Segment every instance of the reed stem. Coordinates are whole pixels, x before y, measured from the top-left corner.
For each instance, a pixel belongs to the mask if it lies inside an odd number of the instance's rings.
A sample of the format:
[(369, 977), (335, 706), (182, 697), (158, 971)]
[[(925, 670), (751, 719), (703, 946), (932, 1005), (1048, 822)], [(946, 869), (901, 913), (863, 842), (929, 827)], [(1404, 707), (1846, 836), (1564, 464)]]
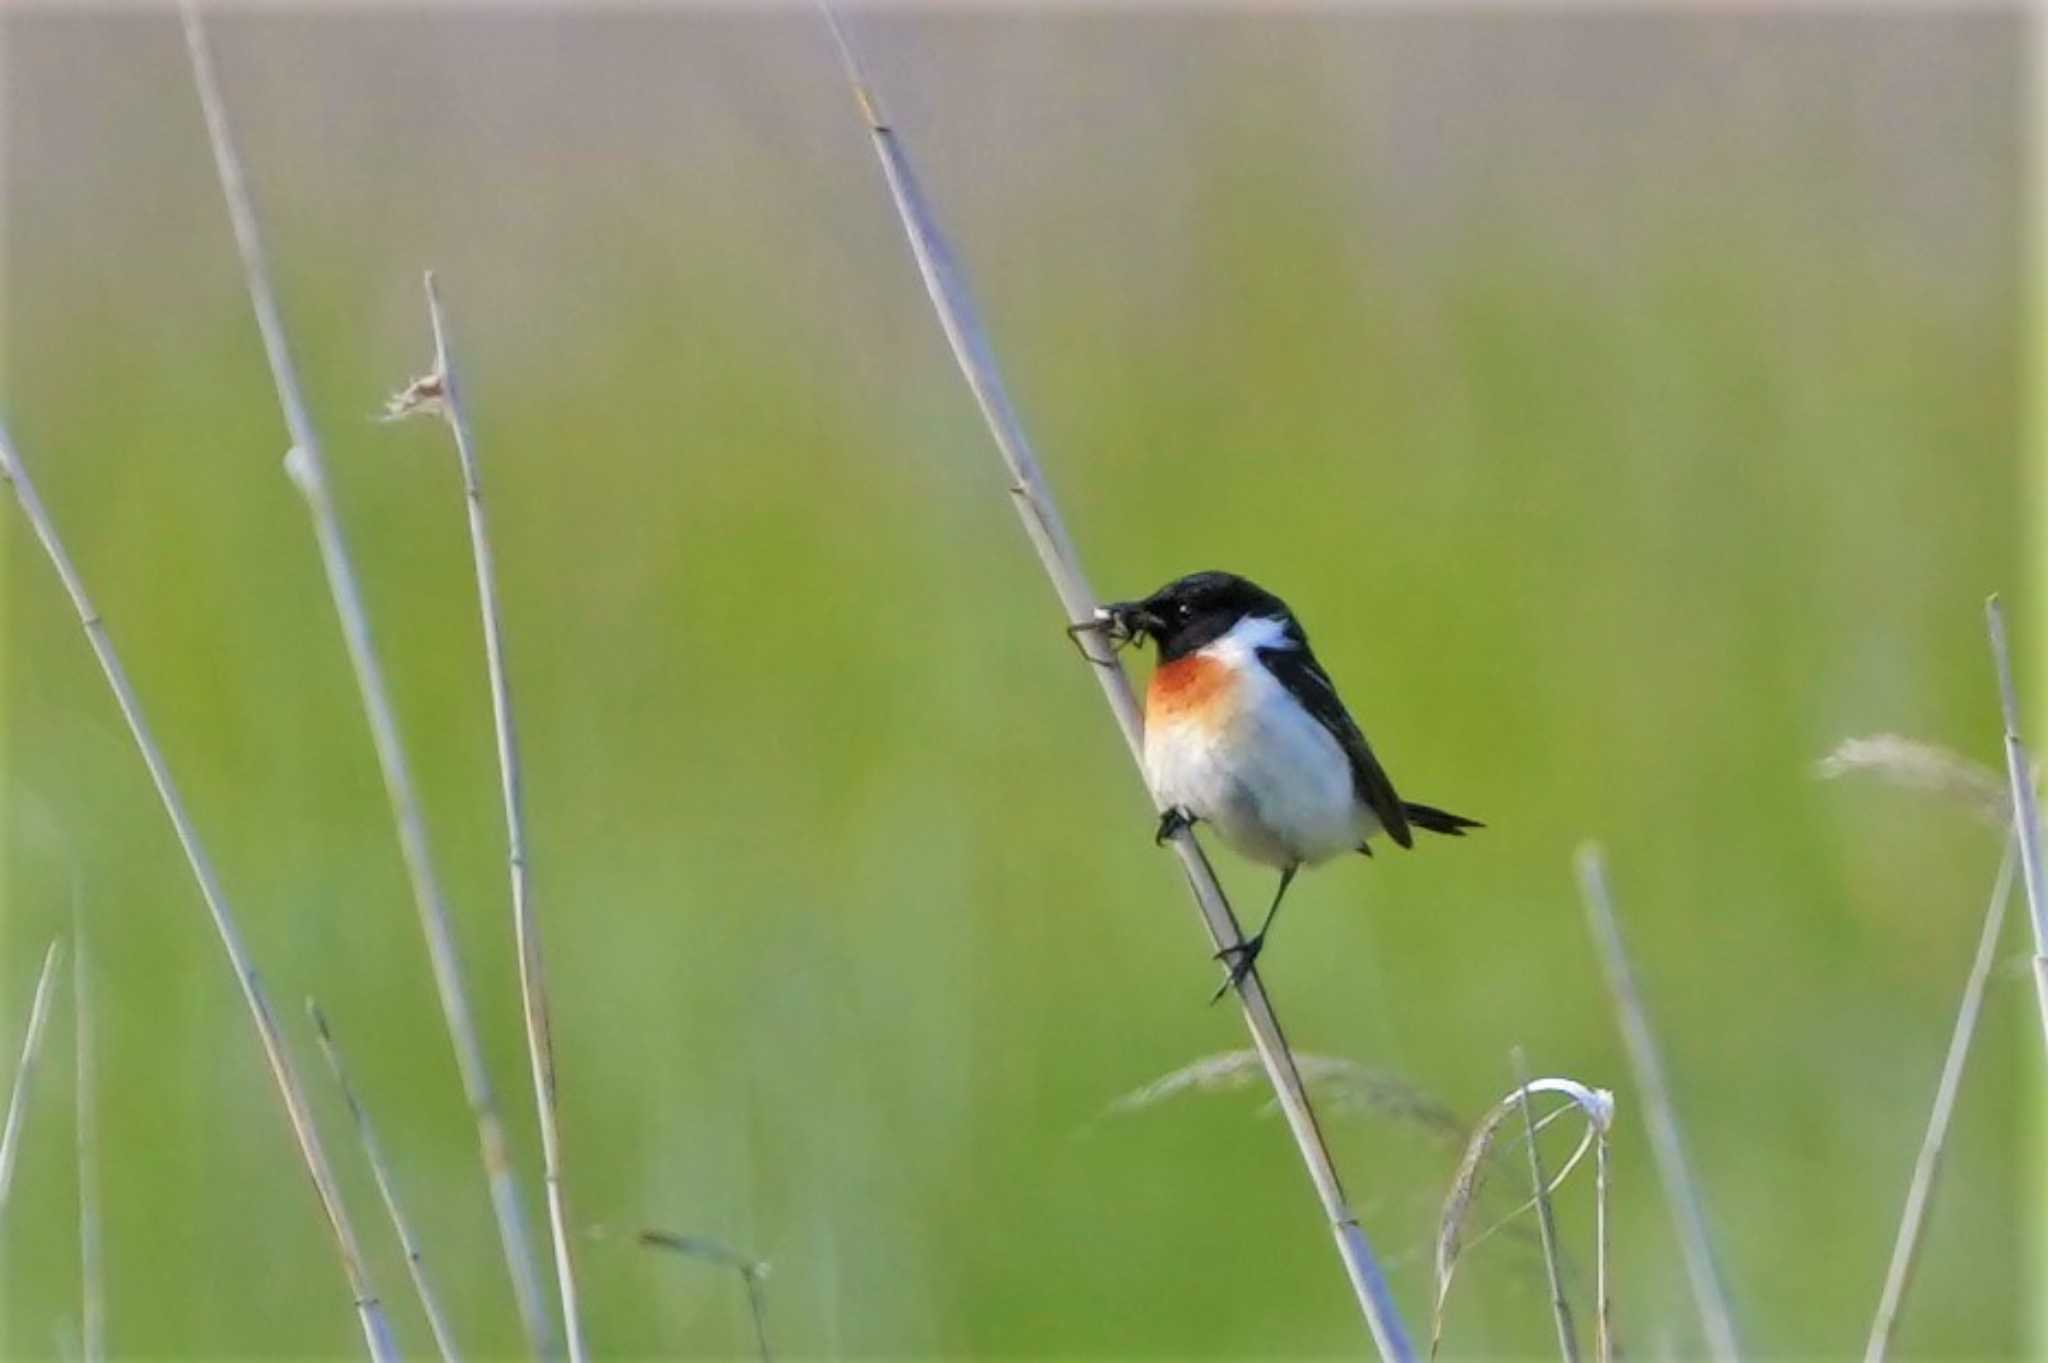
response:
[(279, 1030), (271, 1014), (233, 914), (109, 636), (8, 434), (0, 427), (0, 477), (10, 484), (20, 507), (68, 595), (166, 811), (235, 974), (298, 1145), (336, 1241), (370, 1356), (378, 1363), (399, 1357), (381, 1306), (370, 1285), (353, 1230)]
[(245, 279), (292, 447), (285, 468), (305, 499), (383, 777), (434, 978), (467, 1101), (475, 1122), (502, 1247), (522, 1320), (536, 1356), (552, 1352), (552, 1333), (493, 1090), (464, 984), (454, 935), (434, 871), (414, 784), (353, 566), (329, 491), (324, 464), (289, 349), (242, 164), (234, 143), (212, 56), (195, 0), (183, 0), (182, 14), (193, 73)]
[(1577, 853), (1578, 876), (1589, 922), (1636, 1081), (1655, 1160), (1677, 1228), (1692, 1293), (1714, 1363), (1735, 1363), (1741, 1356), (1733, 1316), (1712, 1247), (1703, 1206), (1686, 1151), (1663, 1065), (1622, 938), (1607, 879), (1604, 857), (1598, 845), (1587, 843)]
[[(959, 365), (1004, 462), (1010, 499), (1071, 624), (1093, 623), (1098, 606), (1035, 455), (1014, 410), (964, 280), (901, 145), (864, 80), (852, 48), (828, 3), (824, 15), (930, 298)], [(1382, 1359), (1396, 1363), (1415, 1358), (1413, 1345), (1371, 1245), (1348, 1201), (1288, 1044), (1259, 974), (1254, 968), (1236, 980), (1236, 993), (1253, 1040), (1324, 1213), (1354, 1295)], [(1214, 947), (1221, 951), (1242, 945), (1242, 932), (1213, 872), (1194, 837), (1185, 828), (1171, 839)], [(1077, 635), (1127, 746), (1142, 771), (1142, 718), (1128, 679), (1116, 655), (1096, 633), (1084, 630)]]

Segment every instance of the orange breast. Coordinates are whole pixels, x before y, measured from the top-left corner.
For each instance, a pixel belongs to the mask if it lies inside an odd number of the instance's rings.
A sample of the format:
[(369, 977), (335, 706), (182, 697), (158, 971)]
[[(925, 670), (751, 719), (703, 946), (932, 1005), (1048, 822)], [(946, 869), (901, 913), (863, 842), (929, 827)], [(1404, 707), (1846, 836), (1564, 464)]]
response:
[(1193, 724), (1210, 729), (1221, 726), (1232, 714), (1238, 681), (1234, 668), (1197, 652), (1158, 667), (1151, 676), (1147, 692), (1146, 711), (1148, 725)]

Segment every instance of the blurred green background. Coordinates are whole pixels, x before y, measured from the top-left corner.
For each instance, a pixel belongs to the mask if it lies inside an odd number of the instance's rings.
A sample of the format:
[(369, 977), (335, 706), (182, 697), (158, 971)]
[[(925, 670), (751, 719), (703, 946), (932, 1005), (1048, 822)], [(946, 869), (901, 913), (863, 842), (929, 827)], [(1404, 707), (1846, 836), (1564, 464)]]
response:
[[(2025, 26), (2018, 14), (1011, 13), (861, 15), (856, 36), (975, 280), (1018, 399), (1099, 591), (1130, 596), (1197, 567), (1244, 571), (1292, 601), (1405, 793), (1484, 818), (1484, 835), (1327, 867), (1301, 881), (1263, 967), (1297, 1045), (1392, 1071), (1470, 1119), (1512, 1083), (1508, 1056), (1618, 1090), (1616, 1312), (1633, 1357), (1698, 1353), (1683, 1276), (1570, 876), (1577, 841), (1603, 839), (1753, 1352), (1837, 1356), (1860, 1348), (1998, 850), (1996, 833), (1926, 796), (1814, 780), (1813, 762), (1842, 738), (1893, 729), (1998, 760), (1980, 599), (2016, 581)], [(1102, 1119), (1116, 1095), (1241, 1039), (1170, 855), (1008, 505), (994, 453), (938, 335), (819, 23), (811, 12), (398, 10), (221, 17), (216, 53), (407, 737), (521, 1170), (538, 1193), (480, 642), (455, 465), (439, 429), (371, 419), (429, 355), (419, 270), (440, 270), (485, 461), (528, 764), (533, 863), (551, 963), (568, 1166), (590, 1342), (603, 1357), (747, 1354), (746, 1307), (732, 1275), (633, 1247), (643, 1224), (713, 1235), (768, 1258), (771, 1332), (791, 1356), (1358, 1356), (1364, 1338), (1285, 1129), (1247, 1092)], [(296, 1005), (316, 993), (350, 1052), (466, 1348), (480, 1358), (521, 1348), (478, 1164), (384, 803), (236, 267), (174, 15), (7, 10), (5, 414), (109, 621), (287, 1019), (382, 1290), (412, 1351), (429, 1347), (362, 1165)], [(55, 579), (7, 511), (1, 1050), (11, 1058), (42, 946), (69, 926), (73, 874), (97, 969), (111, 1349), (131, 1357), (314, 1357), (359, 1350), (342, 1282), (216, 940)], [(2024, 1117), (2039, 1065), (2024, 981), (2000, 972), (1899, 1353), (1958, 1360), (2020, 1354), (2030, 1293)], [(68, 1000), (61, 1000), (0, 1243), (0, 1356), (63, 1355), (78, 1317)], [(1426, 1334), (1435, 1220), (1457, 1155), (1410, 1122), (1333, 1117), (1339, 1160), (1414, 1326)], [(1493, 1240), (1463, 1266), (1444, 1349), (1463, 1358), (1551, 1353), (1541, 1273), (1525, 1242)], [(1587, 1187), (1561, 1199), (1572, 1250), (1589, 1261)], [(1271, 875), (1222, 856), (1225, 881), (1252, 908)]]

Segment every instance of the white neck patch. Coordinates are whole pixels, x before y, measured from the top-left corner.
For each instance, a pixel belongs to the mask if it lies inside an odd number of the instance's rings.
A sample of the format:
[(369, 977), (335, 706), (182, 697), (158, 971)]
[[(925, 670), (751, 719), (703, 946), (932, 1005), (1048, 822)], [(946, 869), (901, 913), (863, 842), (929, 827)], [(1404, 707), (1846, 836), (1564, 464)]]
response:
[(1246, 616), (1238, 621), (1230, 630), (1197, 650), (1223, 661), (1239, 663), (1253, 661), (1260, 649), (1292, 649), (1296, 645), (1286, 632), (1286, 623), (1280, 619), (1264, 616)]

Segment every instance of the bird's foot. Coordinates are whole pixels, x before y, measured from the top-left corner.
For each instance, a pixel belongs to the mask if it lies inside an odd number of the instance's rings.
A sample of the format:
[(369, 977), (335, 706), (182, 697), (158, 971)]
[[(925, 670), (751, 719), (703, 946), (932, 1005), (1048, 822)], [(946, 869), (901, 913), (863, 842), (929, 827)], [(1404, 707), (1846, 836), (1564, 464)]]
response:
[(1210, 1001), (1212, 1005), (1229, 992), (1237, 988), (1252, 970), (1264, 944), (1264, 934), (1262, 933), (1221, 949), (1214, 954), (1213, 959), (1228, 962), (1230, 969), (1228, 977), (1212, 996)]
[(1196, 817), (1185, 808), (1176, 806), (1168, 809), (1161, 814), (1155, 835), (1155, 845), (1160, 845), (1184, 830), (1192, 827), (1197, 821)]

